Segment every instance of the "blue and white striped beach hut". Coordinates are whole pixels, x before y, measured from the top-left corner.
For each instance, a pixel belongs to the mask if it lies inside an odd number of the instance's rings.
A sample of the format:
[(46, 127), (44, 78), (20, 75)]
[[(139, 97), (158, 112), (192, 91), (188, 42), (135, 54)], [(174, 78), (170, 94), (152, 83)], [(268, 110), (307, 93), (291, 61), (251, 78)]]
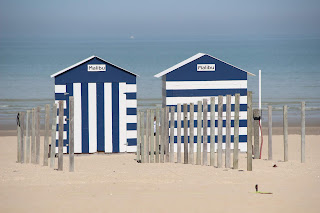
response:
[[(136, 91), (137, 93), (136, 79), (137, 75), (96, 56), (92, 56), (50, 76), (55, 79), (55, 99), (57, 104), (59, 100), (64, 100), (64, 130), (63, 134), (64, 144), (64, 153), (68, 152), (69, 126), (69, 96), (74, 96), (74, 149), (75, 153), (94, 153), (99, 151), (108, 153), (123, 152), (135, 152), (137, 141), (137, 108)], [(58, 139), (58, 133), (59, 123), (57, 129), (56, 139)]]
[[(234, 113), (234, 104), (235, 100), (234, 96), (236, 93), (240, 93), (240, 98), (239, 147), (241, 151), (246, 151), (247, 133), (247, 76), (253, 74), (207, 54), (199, 53), (159, 73), (154, 76), (158, 78), (162, 77), (162, 106), (175, 106), (179, 103), (195, 104), (195, 127), (197, 127), (197, 102), (207, 98), (209, 106), (208, 108), (210, 112), (210, 96), (228, 95), (232, 95), (231, 101), (232, 105), (231, 110), (232, 110), (231, 115), (232, 119), (231, 124), (231, 142), (233, 142), (233, 130), (234, 123), (233, 119)], [(223, 122), (223, 142), (225, 142), (226, 126), (225, 118), (226, 98), (224, 97), (223, 101), (224, 105)], [(215, 131), (217, 135), (217, 106), (218, 100), (216, 97), (216, 120)], [(210, 129), (208, 129), (208, 141), (210, 144)], [(208, 112), (208, 125), (210, 128), (210, 117)], [(230, 148), (234, 148), (232, 143)], [(177, 131), (175, 129), (175, 137)], [(222, 147), (226, 147), (224, 143)], [(217, 136), (215, 141), (217, 142)], [(184, 141), (182, 137), (182, 143)], [(195, 137), (195, 143), (197, 140)]]

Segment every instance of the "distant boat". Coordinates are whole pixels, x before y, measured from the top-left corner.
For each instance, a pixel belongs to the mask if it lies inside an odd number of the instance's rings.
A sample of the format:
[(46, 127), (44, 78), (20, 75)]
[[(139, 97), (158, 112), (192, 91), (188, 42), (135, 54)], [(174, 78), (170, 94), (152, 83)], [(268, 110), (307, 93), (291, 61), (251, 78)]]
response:
[(130, 37), (130, 39), (134, 39), (135, 38), (132, 34)]

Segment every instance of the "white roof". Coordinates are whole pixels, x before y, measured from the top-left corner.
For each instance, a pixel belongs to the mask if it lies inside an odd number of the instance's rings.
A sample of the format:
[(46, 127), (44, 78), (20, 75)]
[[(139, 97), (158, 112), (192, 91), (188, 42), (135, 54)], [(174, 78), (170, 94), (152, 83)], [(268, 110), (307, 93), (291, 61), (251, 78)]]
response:
[(205, 55), (209, 56), (215, 59), (227, 64), (236, 68), (249, 74), (250, 75), (255, 76), (254, 74), (237, 67), (221, 60), (210, 55), (203, 53), (199, 53), (195, 55), (175, 65), (153, 76), (158, 78), (160, 77), (167, 74), (172, 71), (177, 69), (195, 60)]
[(51, 78), (55, 77), (63, 73), (68, 71), (69, 70), (78, 66), (94, 58), (96, 58), (105, 62), (106, 63), (107, 63), (120, 69), (136, 76), (138, 76), (138, 75), (127, 70), (111, 63), (97, 56), (93, 56), (95, 55), (92, 56), (81, 61), (62, 70), (56, 73), (51, 75)]

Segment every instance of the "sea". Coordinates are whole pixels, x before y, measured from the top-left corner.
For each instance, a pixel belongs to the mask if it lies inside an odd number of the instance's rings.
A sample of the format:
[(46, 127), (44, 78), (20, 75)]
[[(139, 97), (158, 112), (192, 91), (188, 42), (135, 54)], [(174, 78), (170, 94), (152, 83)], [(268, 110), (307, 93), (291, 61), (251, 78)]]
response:
[(93, 55), (97, 56), (139, 75), (137, 79), (138, 91), (137, 95), (138, 101), (138, 108), (142, 109), (159, 107), (161, 103), (161, 81), (154, 75), (200, 52), (206, 53), (254, 74), (257, 76), (248, 76), (248, 90), (253, 92), (253, 107), (258, 108), (258, 72), (262, 70), (262, 121), (267, 123), (267, 105), (273, 106), (273, 122), (281, 126), (283, 105), (288, 105), (288, 113), (289, 125), (299, 125), (301, 113), (300, 108), (302, 100), (306, 102), (306, 126), (319, 126), (320, 122), (320, 36), (234, 36), (227, 36), (210, 36), (195, 38), (140, 38), (132, 36), (125, 38), (29, 38), (0, 38), (0, 130), (15, 129), (16, 115), (18, 111), (24, 111), (40, 105), (43, 113), (46, 104), (52, 104), (54, 100), (54, 80), (49, 76), (55, 73)]

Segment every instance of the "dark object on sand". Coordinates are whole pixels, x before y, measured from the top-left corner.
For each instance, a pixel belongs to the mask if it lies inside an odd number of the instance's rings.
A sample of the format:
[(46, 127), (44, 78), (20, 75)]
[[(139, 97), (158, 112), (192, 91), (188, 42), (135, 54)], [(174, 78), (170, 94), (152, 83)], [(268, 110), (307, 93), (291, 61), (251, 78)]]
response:
[(278, 166), (275, 164), (272, 166), (275, 168)]

